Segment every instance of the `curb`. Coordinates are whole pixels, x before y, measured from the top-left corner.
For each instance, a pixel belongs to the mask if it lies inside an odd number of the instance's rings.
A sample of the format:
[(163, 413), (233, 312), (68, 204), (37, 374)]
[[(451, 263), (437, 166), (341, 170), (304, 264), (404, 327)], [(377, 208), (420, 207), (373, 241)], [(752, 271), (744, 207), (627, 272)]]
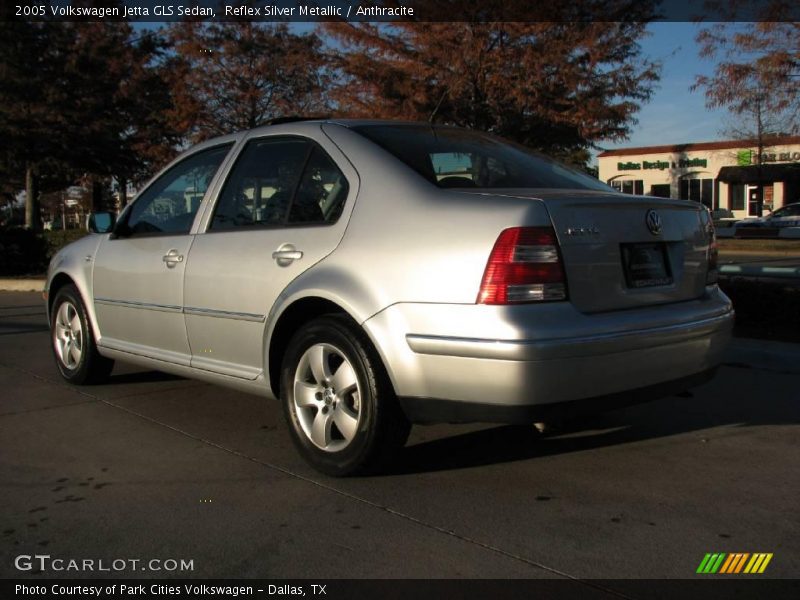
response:
[(720, 275), (742, 277), (755, 279), (762, 278), (791, 279), (796, 279), (800, 278), (800, 267), (774, 267), (743, 264), (745, 265), (724, 265), (719, 268)]
[(0, 279), (0, 291), (34, 292), (39, 292), (43, 291), (46, 279), (42, 278), (21, 278), (17, 279)]
[(772, 257), (791, 258), (796, 256), (800, 256), (800, 248), (794, 249), (778, 250), (759, 250), (733, 249), (719, 248), (719, 255), (722, 259), (726, 256), (737, 256), (741, 255), (746, 256), (757, 256)]

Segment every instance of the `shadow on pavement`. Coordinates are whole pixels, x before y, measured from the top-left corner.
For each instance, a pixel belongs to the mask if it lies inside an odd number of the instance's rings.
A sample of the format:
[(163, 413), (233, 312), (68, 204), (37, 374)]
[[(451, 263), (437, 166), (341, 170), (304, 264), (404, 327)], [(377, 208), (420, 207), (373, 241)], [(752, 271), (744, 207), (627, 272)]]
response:
[(137, 383), (158, 382), (177, 381), (186, 379), (183, 377), (159, 371), (139, 371), (130, 373), (113, 374), (106, 380), (102, 382), (102, 385), (117, 385)]
[[(590, 417), (585, 417), (564, 422), (552, 433), (541, 435), (531, 426), (499, 426), (420, 443), (404, 448), (394, 466), (385, 475), (407, 474), (469, 468), (587, 450), (670, 436), (722, 426), (755, 426), (800, 424), (800, 405), (788, 390), (780, 395), (762, 394), (758, 398), (704, 393), (702, 403), (697, 401), (694, 393), (690, 392)], [(717, 377), (723, 377), (726, 371), (722, 369)], [(757, 399), (757, 405), (749, 401)]]

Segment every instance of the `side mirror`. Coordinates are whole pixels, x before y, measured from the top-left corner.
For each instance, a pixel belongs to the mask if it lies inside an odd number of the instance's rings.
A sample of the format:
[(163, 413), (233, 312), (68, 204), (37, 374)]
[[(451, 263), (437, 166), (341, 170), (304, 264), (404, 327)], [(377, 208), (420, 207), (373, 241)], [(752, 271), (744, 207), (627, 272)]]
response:
[(98, 213), (92, 213), (89, 218), (88, 229), (94, 233), (109, 233), (113, 229), (116, 222), (116, 219), (115, 215), (109, 212), (100, 212)]

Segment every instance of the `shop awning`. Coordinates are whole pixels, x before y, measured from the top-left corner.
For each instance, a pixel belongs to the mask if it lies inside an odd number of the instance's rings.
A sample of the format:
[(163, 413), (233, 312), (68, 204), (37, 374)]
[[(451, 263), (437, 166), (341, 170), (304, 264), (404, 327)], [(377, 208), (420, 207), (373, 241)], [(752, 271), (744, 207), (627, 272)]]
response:
[(730, 166), (721, 168), (718, 176), (718, 180), (730, 184), (756, 184), (760, 182), (764, 184), (779, 181), (800, 181), (800, 163), (791, 163), (775, 164), (771, 163), (758, 166), (759, 165), (741, 166)]

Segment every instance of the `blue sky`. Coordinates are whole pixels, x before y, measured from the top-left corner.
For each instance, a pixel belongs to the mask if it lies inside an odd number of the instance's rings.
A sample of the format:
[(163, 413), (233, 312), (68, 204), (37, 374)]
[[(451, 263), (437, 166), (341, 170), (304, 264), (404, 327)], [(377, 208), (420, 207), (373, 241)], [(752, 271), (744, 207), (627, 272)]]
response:
[(724, 110), (711, 110), (706, 108), (703, 90), (691, 92), (690, 88), (697, 74), (713, 74), (714, 62), (700, 58), (695, 38), (701, 27), (696, 23), (675, 22), (671, 23), (654, 23), (649, 26), (650, 36), (640, 42), (644, 54), (651, 59), (661, 60), (663, 64), (660, 81), (651, 99), (637, 115), (639, 123), (634, 126), (629, 140), (617, 143), (600, 143), (605, 148), (657, 145), (722, 139), (728, 120), (728, 112)]

